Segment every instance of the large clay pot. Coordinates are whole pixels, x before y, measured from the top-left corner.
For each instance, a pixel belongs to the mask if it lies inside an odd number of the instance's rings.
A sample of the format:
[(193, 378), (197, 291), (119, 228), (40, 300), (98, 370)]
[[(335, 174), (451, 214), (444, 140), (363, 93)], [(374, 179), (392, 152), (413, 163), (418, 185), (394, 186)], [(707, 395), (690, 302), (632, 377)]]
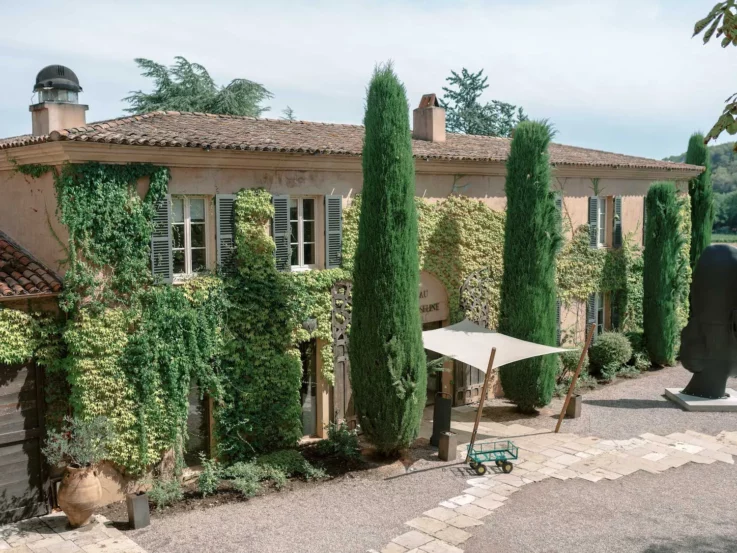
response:
[(89, 523), (95, 509), (99, 505), (102, 494), (101, 485), (95, 469), (90, 466), (76, 468), (70, 466), (66, 468), (59, 490), (58, 499), (59, 505), (67, 516), (71, 527), (83, 526)]

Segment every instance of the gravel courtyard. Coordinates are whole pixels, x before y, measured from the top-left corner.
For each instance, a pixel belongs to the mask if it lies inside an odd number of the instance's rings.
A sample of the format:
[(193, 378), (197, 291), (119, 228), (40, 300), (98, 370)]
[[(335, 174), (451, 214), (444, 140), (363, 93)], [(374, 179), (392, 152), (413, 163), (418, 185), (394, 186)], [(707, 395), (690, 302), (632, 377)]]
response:
[[(605, 551), (610, 552), (724, 552), (737, 550), (737, 501), (737, 466), (720, 463), (699, 466), (691, 463), (656, 475), (641, 471), (614, 481), (549, 480), (525, 486), (487, 519), (461, 547), (468, 552), (516, 551), (527, 552)], [(273, 494), (246, 502), (157, 519), (145, 530), (126, 533), (149, 552), (255, 552), (346, 553), (380, 549), (390, 540), (409, 529), (404, 523), (463, 491), (471, 475), (463, 467), (422, 459), (407, 474), (398, 462), (382, 471), (365, 473), (288, 493)], [(715, 435), (724, 430), (737, 431), (737, 413), (685, 413), (662, 397), (664, 387), (684, 386), (691, 374), (679, 367), (659, 371), (638, 379), (623, 381), (586, 394), (581, 419), (564, 421), (563, 432), (623, 440), (647, 432), (663, 435), (690, 430)], [(485, 418), (509, 424), (517, 422), (546, 431), (554, 429), (556, 403), (535, 419), (516, 417), (505, 403), (497, 400), (485, 411)]]

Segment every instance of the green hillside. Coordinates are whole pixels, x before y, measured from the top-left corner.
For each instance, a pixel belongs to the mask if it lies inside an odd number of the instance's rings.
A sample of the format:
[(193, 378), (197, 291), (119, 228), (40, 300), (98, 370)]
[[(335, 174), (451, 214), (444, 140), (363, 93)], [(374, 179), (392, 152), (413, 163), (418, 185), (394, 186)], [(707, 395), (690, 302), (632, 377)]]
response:
[[(708, 147), (711, 157), (713, 189), (717, 193), (726, 193), (737, 190), (737, 154), (733, 150), (735, 143), (731, 142)], [(684, 162), (686, 154), (682, 154), (665, 158), (665, 160), (675, 162)]]

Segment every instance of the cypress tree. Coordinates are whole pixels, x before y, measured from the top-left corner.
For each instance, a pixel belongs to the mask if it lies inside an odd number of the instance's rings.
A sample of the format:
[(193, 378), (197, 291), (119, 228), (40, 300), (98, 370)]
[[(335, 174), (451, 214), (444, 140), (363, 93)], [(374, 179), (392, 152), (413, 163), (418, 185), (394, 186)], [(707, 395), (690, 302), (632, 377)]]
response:
[(710, 171), (710, 155), (702, 134), (694, 133), (690, 138), (685, 163), (702, 166), (706, 169), (698, 176), (689, 181), (689, 194), (691, 198), (691, 225), (690, 264), (693, 271), (703, 250), (711, 244), (711, 236), (714, 219), (713, 194)]
[(365, 118), (365, 137), (363, 151), (363, 186), (358, 241), (355, 257), (352, 320), (350, 339), (351, 384), (362, 430), (381, 454), (390, 455), (410, 445), (417, 435), (426, 398), (426, 364), (421, 335), (422, 329), (419, 308), (419, 274), (417, 216), (415, 208), (415, 177), (406, 92), (390, 65), (377, 67), (369, 86)]
[[(504, 252), (504, 272), (502, 277), (499, 331), (517, 338), (551, 346), (556, 344), (556, 306), (555, 257), (562, 243), (560, 214), (556, 208), (554, 195), (550, 190), (550, 165), (547, 151), (553, 132), (547, 122), (521, 122), (515, 130), (507, 165), (507, 174), (505, 188), (507, 199), (507, 213)], [(557, 359), (552, 356), (543, 356), (503, 366), (500, 372), (502, 384), (506, 397), (512, 400), (522, 411), (529, 412), (550, 402), (554, 390)]]
[(644, 254), (643, 283), (643, 326), (645, 343), (652, 362), (657, 365), (673, 365), (679, 330), (678, 325), (677, 306), (679, 264), (679, 252), (683, 245), (683, 238), (679, 229), (681, 217), (675, 184), (671, 182), (658, 182), (652, 184), (646, 197), (646, 213), (647, 219)]

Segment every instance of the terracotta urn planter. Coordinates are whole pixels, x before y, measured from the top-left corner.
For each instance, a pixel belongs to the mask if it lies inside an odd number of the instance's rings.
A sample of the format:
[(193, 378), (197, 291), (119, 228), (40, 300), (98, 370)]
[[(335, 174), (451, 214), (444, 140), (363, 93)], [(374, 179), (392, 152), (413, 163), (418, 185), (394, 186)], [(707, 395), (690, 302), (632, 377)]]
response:
[(99, 505), (102, 494), (102, 489), (95, 468), (91, 466), (83, 467), (77, 467), (67, 466), (65, 470), (64, 476), (59, 489), (58, 500), (59, 505), (67, 516), (71, 527), (83, 526), (89, 523), (95, 509)]

